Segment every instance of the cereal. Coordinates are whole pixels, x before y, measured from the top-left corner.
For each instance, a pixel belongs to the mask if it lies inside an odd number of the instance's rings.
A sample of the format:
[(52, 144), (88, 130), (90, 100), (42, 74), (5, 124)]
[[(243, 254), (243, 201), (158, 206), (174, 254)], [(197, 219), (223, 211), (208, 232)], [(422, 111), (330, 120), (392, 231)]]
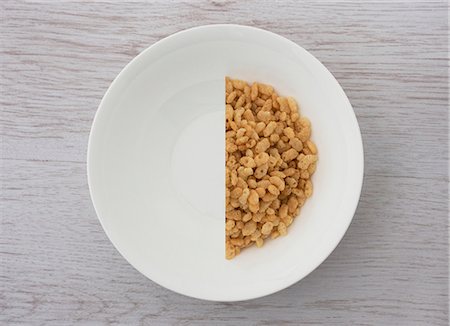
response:
[(225, 229), (226, 235), (225, 258), (232, 259), (243, 249), (254, 244), (260, 249), (266, 240), (288, 235), (288, 229), (298, 214), (306, 199), (312, 195), (313, 189), (311, 178), (317, 167), (317, 146), (310, 140), (311, 132), (311, 122), (305, 117), (300, 115), (295, 98), (279, 96), (271, 85), (256, 82), (250, 85), (241, 80), (233, 80), (227, 77), (225, 81), (226, 87), (225, 104), (226, 132), (226, 219)]

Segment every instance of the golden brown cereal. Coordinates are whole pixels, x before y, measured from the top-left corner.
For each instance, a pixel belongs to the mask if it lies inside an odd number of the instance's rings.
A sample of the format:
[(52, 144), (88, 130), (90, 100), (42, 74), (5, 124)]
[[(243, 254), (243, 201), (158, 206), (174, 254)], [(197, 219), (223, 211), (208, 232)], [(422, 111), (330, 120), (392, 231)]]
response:
[(301, 152), (303, 148), (303, 143), (297, 138), (294, 138), (290, 139), (289, 143), (292, 147), (293, 148), (299, 152)]
[(292, 114), (298, 114), (298, 110), (296, 100), (291, 97), (287, 97), (287, 99), (288, 105), (290, 109)]
[(295, 138), (295, 134), (294, 130), (290, 127), (288, 127), (283, 130), (284, 135), (290, 139), (291, 139)]
[(273, 87), (269, 85), (258, 83), (258, 91), (262, 93), (263, 94), (268, 95), (272, 95), (273, 91)]
[(267, 173), (269, 166), (267, 163), (257, 167), (254, 172), (254, 176), (258, 179), (260, 179), (264, 177)]
[(270, 182), (280, 190), (278, 191), (283, 191), (285, 187), (285, 182), (282, 177), (281, 177), (274, 175), (269, 178), (269, 180)]
[(292, 161), (294, 159), (298, 156), (298, 152), (293, 148), (292, 148), (288, 150), (284, 152), (283, 151), (282, 157), (283, 161), (288, 162)]
[(270, 146), (270, 141), (266, 138), (265, 138), (261, 140), (256, 144), (255, 149), (256, 153), (258, 153), (258, 154), (266, 151)]
[(311, 164), (316, 162), (317, 160), (317, 156), (312, 154), (308, 155), (300, 154), (298, 157), (298, 168), (302, 170), (307, 170), (310, 165)]
[(257, 238), (255, 242), (257, 247), (259, 248), (263, 246), (264, 240), (261, 238)]
[(226, 132), (226, 222), (225, 226), (226, 238), (226, 258), (231, 259), (238, 255), (245, 248), (254, 244), (260, 248), (268, 238), (274, 239), (287, 234), (287, 229), (298, 214), (306, 199), (312, 195), (313, 189), (311, 178), (317, 167), (317, 146), (310, 140), (311, 132), (311, 122), (305, 117), (300, 115), (296, 101), (291, 97), (283, 97), (278, 95), (272, 86), (256, 82), (250, 85), (241, 80), (235, 80), (225, 77), (226, 91), (225, 104)]
[(263, 197), (265, 195), (266, 191), (265, 189), (261, 187), (258, 187), (255, 189), (258, 194), (259, 197)]
[(244, 87), (247, 86), (246, 82), (245, 82), (241, 80), (232, 80), (232, 84), (235, 89), (244, 90)]
[(233, 229), (235, 225), (235, 221), (233, 220), (228, 220), (226, 223), (226, 230), (228, 231)]
[(277, 231), (273, 231), (270, 236), (272, 240), (273, 239), (277, 239), (275, 238), (279, 237), (280, 233)]
[(259, 196), (257, 192), (257, 191), (252, 189), (248, 198), (248, 200), (249, 204), (256, 205), (258, 205), (259, 201)]
[(271, 185), (268, 187), (268, 191), (272, 194), (278, 196), (280, 194), (280, 190), (275, 186), (274, 185)]
[(257, 224), (256, 226), (256, 222), (252, 221), (246, 222), (242, 230), (242, 234), (245, 236), (253, 234), (256, 230)]
[(282, 235), (286, 235), (287, 233), (287, 228), (284, 222), (280, 222), (278, 225), (277, 229), (281, 236)]
[(245, 214), (243, 217), (242, 215), (242, 220), (243, 222), (247, 222), (251, 220), (252, 218), (252, 214), (250, 213)]
[(271, 232), (273, 228), (273, 223), (269, 221), (265, 223), (264, 224), (261, 229), (261, 233), (264, 235), (269, 235)]
[(229, 103), (233, 102), (236, 97), (237, 97), (237, 93), (234, 91), (230, 93), (227, 97), (226, 102)]
[(251, 100), (254, 101), (255, 101), (258, 95), (258, 85), (257, 83), (253, 83), (251, 87)]

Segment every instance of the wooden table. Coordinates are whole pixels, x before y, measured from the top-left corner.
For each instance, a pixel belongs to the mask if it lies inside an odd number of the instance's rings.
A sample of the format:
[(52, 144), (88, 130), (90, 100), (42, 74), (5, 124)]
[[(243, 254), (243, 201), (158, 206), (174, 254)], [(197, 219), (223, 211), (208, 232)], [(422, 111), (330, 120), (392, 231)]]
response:
[[(1, 120), (2, 150), (0, 324), (63, 324), (234, 325), (447, 325), (448, 319), (448, 115), (448, 57), (447, 2), (329, 2), (304, 3), (291, 0), (276, 4), (272, 1), (159, 1), (154, 2), (1, 1)], [(344, 239), (328, 260), (304, 280), (279, 293), (252, 301), (236, 303), (210, 303), (178, 295), (158, 286), (140, 274), (123, 259), (108, 240), (97, 219), (89, 196), (86, 175), (86, 149), (91, 123), (102, 96), (115, 76), (140, 51), (171, 33), (197, 25), (229, 22), (260, 27), (280, 34), (302, 45), (326, 65), (342, 85), (354, 107), (361, 127), (365, 151), (365, 178), (360, 204), (352, 224)]]

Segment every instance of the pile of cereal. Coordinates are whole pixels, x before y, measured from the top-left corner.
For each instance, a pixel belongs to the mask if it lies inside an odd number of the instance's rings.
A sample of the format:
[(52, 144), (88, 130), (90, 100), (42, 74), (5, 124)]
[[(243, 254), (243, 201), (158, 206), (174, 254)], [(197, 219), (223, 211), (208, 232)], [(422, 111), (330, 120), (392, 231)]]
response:
[(265, 239), (287, 234), (287, 228), (298, 214), (306, 199), (312, 195), (312, 183), (310, 179), (316, 168), (317, 152), (315, 144), (310, 140), (311, 126), (308, 119), (300, 116), (295, 100), (290, 97), (282, 97), (277, 95), (272, 86), (259, 83), (248, 84), (241, 80), (233, 80), (226, 77), (226, 259), (233, 259), (242, 249), (255, 243), (257, 247), (261, 247)]

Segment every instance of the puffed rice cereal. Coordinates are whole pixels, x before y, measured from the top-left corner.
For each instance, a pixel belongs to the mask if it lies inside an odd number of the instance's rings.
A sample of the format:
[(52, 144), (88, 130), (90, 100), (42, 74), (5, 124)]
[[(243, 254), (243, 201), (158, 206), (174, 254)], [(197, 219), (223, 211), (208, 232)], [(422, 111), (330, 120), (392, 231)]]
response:
[(318, 149), (311, 139), (311, 125), (308, 119), (300, 115), (296, 101), (291, 97), (283, 97), (278, 95), (272, 86), (256, 82), (251, 85), (244, 81), (225, 77), (226, 91), (225, 101), (226, 109), (226, 219), (225, 223), (226, 239), (226, 259), (232, 259), (243, 249), (254, 244), (258, 247), (262, 247), (265, 241), (286, 235), (289, 227), (299, 213), (307, 198), (312, 195), (313, 189), (311, 178), (316, 169)]

